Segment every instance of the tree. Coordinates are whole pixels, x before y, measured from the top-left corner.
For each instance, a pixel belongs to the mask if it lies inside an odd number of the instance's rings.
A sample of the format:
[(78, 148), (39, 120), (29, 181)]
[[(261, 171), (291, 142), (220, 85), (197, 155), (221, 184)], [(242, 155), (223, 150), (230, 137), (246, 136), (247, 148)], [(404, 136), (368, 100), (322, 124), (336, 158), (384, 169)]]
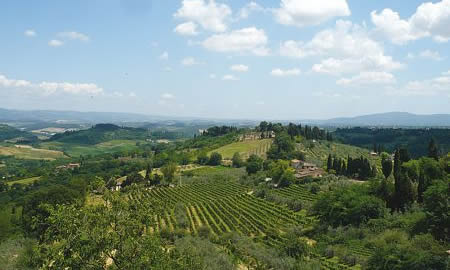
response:
[(234, 153), (234, 154), (232, 158), (232, 166), (236, 168), (240, 168), (244, 166), (244, 161), (243, 161), (239, 152), (238, 152)]
[(431, 139), (428, 146), (428, 157), (432, 158), (436, 160), (440, 159), (439, 158), (439, 153), (438, 148), (434, 139), (435, 138), (431, 138)]
[(151, 181), (152, 169), (152, 164), (149, 162), (147, 165), (145, 178), (144, 179), (149, 182)]
[(413, 187), (411, 181), (402, 168), (396, 179), (395, 180), (395, 185), (394, 200), (395, 206), (397, 210), (405, 210), (406, 206), (411, 204), (414, 200), (414, 194)]
[(39, 257), (35, 262), (41, 269), (105, 269), (106, 262), (111, 265), (106, 268), (119, 269), (200, 269), (198, 258), (187, 258), (181, 255), (174, 250), (164, 249), (159, 237), (154, 234), (147, 233), (155, 215), (161, 211), (158, 201), (147, 197), (146, 210), (135, 206), (133, 201), (120, 199), (119, 194), (115, 193), (105, 196), (106, 205), (102, 204), (83, 208), (70, 205), (50, 208), (49, 227), (37, 248)]
[(427, 222), (430, 230), (433, 235), (438, 238), (448, 242), (450, 239), (450, 182), (449, 180), (444, 181), (440, 180), (442, 181), (437, 181), (424, 192), (424, 209), (427, 215)]
[(210, 155), (208, 165), (215, 166), (221, 165), (222, 160), (222, 156), (221, 154), (217, 152), (214, 152)]
[(123, 187), (129, 186), (133, 184), (139, 184), (144, 182), (144, 179), (142, 175), (138, 172), (132, 172), (131, 174), (127, 175), (126, 179), (127, 180), (123, 181), (122, 186)]
[(328, 172), (330, 172), (332, 168), (333, 163), (332, 162), (332, 157), (330, 153), (327, 160), (327, 168)]
[(161, 168), (161, 172), (163, 173), (164, 177), (165, 180), (169, 183), (171, 183), (173, 180), (175, 174), (177, 170), (177, 164), (173, 162), (169, 162), (169, 163), (165, 165)]
[(205, 152), (200, 153), (197, 157), (197, 163), (201, 165), (205, 165), (208, 164), (209, 160), (209, 158)]
[(382, 167), (383, 175), (384, 175), (386, 179), (388, 179), (392, 172), (393, 165), (392, 164), (392, 160), (390, 159), (385, 159), (383, 158), (381, 163)]
[(263, 160), (259, 157), (258, 156), (253, 154), (254, 155), (251, 155), (247, 161), (246, 170), (249, 175), (257, 173), (257, 172), (262, 170), (263, 166)]

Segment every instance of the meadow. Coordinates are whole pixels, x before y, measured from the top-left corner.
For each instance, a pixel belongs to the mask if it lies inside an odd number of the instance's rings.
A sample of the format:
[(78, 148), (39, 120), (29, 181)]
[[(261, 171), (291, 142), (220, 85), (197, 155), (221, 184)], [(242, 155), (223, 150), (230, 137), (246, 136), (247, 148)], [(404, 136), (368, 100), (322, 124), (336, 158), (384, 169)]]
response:
[(27, 159), (50, 160), (55, 160), (59, 158), (64, 158), (66, 157), (63, 152), (55, 150), (44, 149), (40, 149), (27, 146), (22, 147), (12, 146), (0, 146), (0, 155), (7, 156), (13, 156), (19, 159)]
[(104, 142), (93, 145), (83, 145), (70, 143), (56, 142), (57, 141), (49, 142), (44, 142), (39, 145), (45, 149), (49, 149), (61, 151), (72, 157), (76, 157), (90, 155), (95, 155), (108, 153), (112, 153), (126, 151), (132, 151), (137, 149), (136, 143), (144, 141), (128, 140), (113, 140)]

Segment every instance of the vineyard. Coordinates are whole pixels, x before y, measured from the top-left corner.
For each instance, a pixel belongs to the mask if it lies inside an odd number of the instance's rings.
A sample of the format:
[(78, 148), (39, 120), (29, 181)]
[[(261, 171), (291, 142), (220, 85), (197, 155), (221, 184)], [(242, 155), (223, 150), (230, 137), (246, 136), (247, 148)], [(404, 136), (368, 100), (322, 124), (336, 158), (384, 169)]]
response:
[(316, 200), (317, 195), (310, 192), (306, 187), (299, 185), (292, 185), (287, 188), (279, 189), (272, 191), (275, 194), (279, 196), (284, 197), (291, 199), (296, 199), (301, 201), (312, 202)]
[[(137, 190), (129, 194), (129, 199), (145, 207), (146, 202), (153, 198), (162, 203), (164, 207), (160, 214), (154, 216), (153, 225), (149, 230), (153, 232), (174, 232), (181, 229), (193, 234), (198, 234), (201, 228), (207, 228), (212, 235), (220, 236), (226, 233), (233, 232), (253, 238), (254, 240), (275, 248), (279, 247), (284, 239), (285, 230), (290, 226), (301, 225), (307, 227), (315, 222), (315, 218), (307, 216), (305, 211), (293, 212), (287, 208), (249, 194), (245, 187), (235, 183), (228, 182), (214, 185), (196, 184), (172, 188), (166, 187), (147, 190)], [(291, 187), (274, 191), (281, 196), (296, 198), (307, 201), (313, 201), (316, 196), (301, 186), (291, 186)], [(313, 256), (320, 262), (321, 269), (339, 270), (344, 269), (360, 269), (342, 264), (335, 258), (325, 258), (317, 254)], [(183, 225), (178, 223), (176, 209), (180, 206), (188, 222)]]

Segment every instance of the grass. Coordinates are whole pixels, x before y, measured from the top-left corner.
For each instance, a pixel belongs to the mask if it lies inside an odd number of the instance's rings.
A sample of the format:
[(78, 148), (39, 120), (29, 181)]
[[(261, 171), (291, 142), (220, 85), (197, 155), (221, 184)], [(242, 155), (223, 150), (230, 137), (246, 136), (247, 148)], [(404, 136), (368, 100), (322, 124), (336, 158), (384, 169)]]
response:
[(41, 177), (32, 177), (30, 178), (22, 179), (13, 181), (6, 183), (10, 186), (12, 186), (14, 184), (28, 185), (34, 183), (32, 182), (40, 180)]
[(232, 143), (219, 148), (214, 150), (209, 153), (216, 152), (220, 153), (224, 159), (231, 159), (236, 152), (240, 153), (242, 157), (246, 158), (252, 154), (256, 154), (262, 156), (264, 156), (267, 151), (272, 143), (272, 139), (264, 139), (260, 140), (255, 140), (239, 142)]
[(47, 142), (41, 143), (41, 147), (48, 149), (53, 149), (63, 151), (72, 157), (78, 157), (82, 155), (97, 155), (107, 153), (111, 153), (123, 151), (133, 150), (137, 148), (136, 143), (138, 142), (142, 142), (144, 141), (130, 140), (113, 140), (101, 143), (87, 146), (76, 144), (57, 142)]
[(31, 147), (27, 147), (5, 146), (0, 146), (0, 155), (7, 156), (13, 156), (19, 159), (27, 159), (50, 160), (54, 160), (60, 158), (66, 158), (63, 152), (59, 151), (44, 149), (39, 149)]

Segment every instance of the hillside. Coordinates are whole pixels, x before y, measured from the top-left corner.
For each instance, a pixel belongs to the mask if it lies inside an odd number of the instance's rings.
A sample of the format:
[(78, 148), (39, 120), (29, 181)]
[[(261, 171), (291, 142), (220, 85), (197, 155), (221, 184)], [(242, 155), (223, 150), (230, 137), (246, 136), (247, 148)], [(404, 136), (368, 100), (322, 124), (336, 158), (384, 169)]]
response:
[(35, 136), (29, 133), (15, 128), (8, 125), (6, 125), (0, 124), (0, 142), (13, 139), (20, 138), (28, 140), (35, 140), (36, 138)]
[(368, 149), (373, 149), (373, 144), (381, 145), (386, 151), (393, 152), (398, 146), (406, 147), (412, 156), (413, 157), (417, 157), (427, 155), (428, 151), (428, 144), (433, 137), (435, 139), (442, 154), (450, 151), (450, 129), (384, 129), (380, 128), (376, 129), (362, 128), (351, 128), (349, 129), (338, 129), (332, 134), (336, 139), (344, 143), (361, 147)]
[(297, 144), (298, 149), (305, 154), (306, 161), (311, 162), (319, 166), (325, 166), (329, 154), (338, 158), (347, 159), (348, 156), (355, 158), (362, 156), (368, 159), (373, 164), (379, 164), (379, 156), (371, 156), (369, 150), (360, 147), (354, 146), (333, 142), (319, 141), (314, 142), (306, 142)]
[(236, 142), (229, 144), (214, 150), (209, 153), (216, 152), (220, 153), (224, 159), (230, 159), (233, 157), (234, 153), (238, 152), (243, 158), (248, 158), (250, 155), (255, 154), (259, 156), (264, 156), (267, 151), (272, 143), (272, 139), (263, 139), (261, 140), (252, 140), (248, 141)]
[(144, 129), (136, 128), (125, 127), (121, 127), (111, 124), (98, 124), (91, 128), (86, 130), (75, 131), (71, 131), (60, 134), (56, 134), (49, 139), (50, 142), (69, 143), (73, 144), (86, 145), (93, 145), (106, 142), (113, 140), (144, 140), (149, 138), (148, 131)]

